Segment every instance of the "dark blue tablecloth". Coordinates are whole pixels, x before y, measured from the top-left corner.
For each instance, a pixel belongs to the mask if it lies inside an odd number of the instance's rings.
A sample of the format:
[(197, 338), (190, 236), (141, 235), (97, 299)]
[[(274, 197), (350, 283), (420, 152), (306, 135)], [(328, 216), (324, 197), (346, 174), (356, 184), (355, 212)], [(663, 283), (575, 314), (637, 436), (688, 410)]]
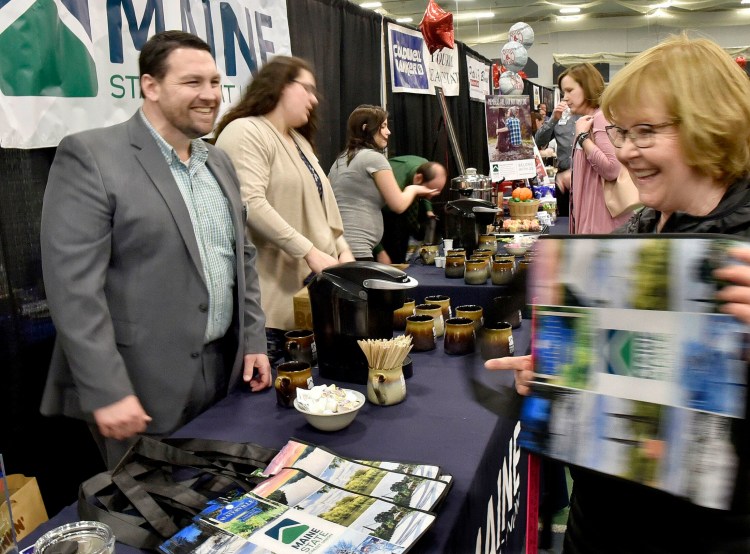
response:
[[(457, 357), (444, 354), (441, 338), (435, 351), (412, 354), (415, 375), (407, 381), (407, 399), (399, 405), (382, 407), (366, 403), (350, 427), (334, 433), (320, 432), (309, 426), (299, 412), (277, 406), (273, 389), (260, 393), (238, 392), (232, 394), (179, 431), (175, 436), (224, 439), (239, 442), (253, 442), (279, 449), (292, 437), (325, 446), (346, 457), (369, 459), (399, 460), (437, 464), (454, 477), (452, 488), (439, 509), (436, 523), (415, 546), (414, 552), (474, 552), (477, 539), (483, 553), (485, 540), (505, 540), (504, 552), (520, 552), (524, 541), (525, 521), (525, 459), (517, 449), (519, 398), (512, 386), (512, 373), (486, 371), (478, 353)], [(24, 540), (22, 545), (29, 545), (45, 531), (76, 519), (75, 506), (67, 508)], [(528, 345), (528, 322), (513, 333), (519, 351), (524, 352)], [(129, 554), (138, 550), (118, 544), (117, 553)], [(507, 493), (513, 498), (510, 504), (501, 498)], [(316, 374), (316, 385), (326, 382)], [(499, 521), (505, 521), (505, 530), (499, 530)], [(365, 386), (347, 385), (362, 390)], [(505, 510), (503, 518), (497, 510)]]

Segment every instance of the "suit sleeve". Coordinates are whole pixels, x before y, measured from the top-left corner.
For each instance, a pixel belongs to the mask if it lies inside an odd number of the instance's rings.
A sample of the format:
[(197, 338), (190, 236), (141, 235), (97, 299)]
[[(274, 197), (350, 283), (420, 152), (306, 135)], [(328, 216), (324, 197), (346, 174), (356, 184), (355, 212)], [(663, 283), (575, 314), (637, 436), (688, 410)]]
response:
[(245, 295), (244, 302), (244, 327), (243, 331), (244, 345), (244, 354), (267, 353), (267, 346), (265, 330), (265, 315), (261, 306), (261, 293), (258, 275), (256, 267), (257, 257), (257, 251), (247, 232), (245, 233), (244, 252)]
[(50, 312), (79, 396), (81, 409), (87, 413), (135, 393), (123, 360), (117, 349), (112, 319), (105, 294), (106, 276), (111, 254), (113, 209), (96, 160), (82, 140), (74, 136), (65, 138), (59, 145), (45, 191), (41, 223), (41, 250), (44, 281)]
[(549, 118), (543, 124), (536, 132), (534, 138), (535, 142), (539, 148), (541, 148), (549, 143), (555, 135), (554, 132), (554, 128), (558, 121), (551, 118)]

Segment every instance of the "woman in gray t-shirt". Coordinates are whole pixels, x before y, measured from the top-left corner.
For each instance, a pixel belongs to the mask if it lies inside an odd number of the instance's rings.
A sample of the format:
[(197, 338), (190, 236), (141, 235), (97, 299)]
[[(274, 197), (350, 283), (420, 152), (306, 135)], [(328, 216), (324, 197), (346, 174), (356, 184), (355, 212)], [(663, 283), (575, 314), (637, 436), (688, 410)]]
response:
[(344, 225), (344, 235), (356, 260), (373, 260), (372, 249), (380, 242), (383, 232), (382, 208), (387, 205), (392, 212), (401, 213), (407, 209), (418, 196), (433, 197), (441, 191), (422, 185), (413, 185), (401, 190), (395, 178), (389, 162), (382, 152), (386, 148), (390, 132), (387, 121), (388, 113), (380, 107), (362, 104), (354, 110), (348, 120), (346, 149), (335, 161), (328, 174)]

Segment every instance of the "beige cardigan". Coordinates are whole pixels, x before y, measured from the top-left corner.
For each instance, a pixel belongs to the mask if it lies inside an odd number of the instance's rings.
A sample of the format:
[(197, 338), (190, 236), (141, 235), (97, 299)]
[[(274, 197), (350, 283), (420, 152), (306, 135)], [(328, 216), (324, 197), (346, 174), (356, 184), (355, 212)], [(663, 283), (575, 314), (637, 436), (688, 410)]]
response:
[(321, 202), (313, 177), (296, 150), (265, 117), (250, 117), (234, 120), (224, 129), (216, 143), (232, 160), (240, 179), (242, 200), (247, 207), (247, 229), (258, 251), (256, 263), (260, 281), (262, 307), (265, 313), (267, 327), (286, 330), (295, 328), (292, 297), (301, 287), (310, 270), (303, 258), (313, 246), (335, 258), (343, 251), (349, 249), (343, 237), (343, 223), (330, 184), (307, 140), (292, 130), (293, 137), (320, 177), (323, 184), (323, 202)]

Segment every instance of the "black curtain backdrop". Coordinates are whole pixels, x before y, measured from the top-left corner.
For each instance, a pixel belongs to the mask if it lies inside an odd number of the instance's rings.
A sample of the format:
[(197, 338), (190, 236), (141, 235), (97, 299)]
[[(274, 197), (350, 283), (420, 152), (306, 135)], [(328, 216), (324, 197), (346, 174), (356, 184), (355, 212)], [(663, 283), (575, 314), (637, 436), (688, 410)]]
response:
[[(55, 333), (47, 309), (40, 263), (39, 230), (43, 193), (55, 149), (18, 150), (0, 148), (0, 331), (0, 449), (8, 472), (37, 476), (48, 512), (52, 515), (75, 500), (78, 483), (104, 468), (85, 424), (73, 420), (41, 417), (38, 410)], [(348, 115), (361, 103), (381, 104), (381, 68), (389, 75), (387, 48), (381, 37), (381, 16), (344, 0), (287, 0), (289, 26), (293, 54), (308, 60), (314, 66), (318, 88), (322, 91), (317, 148), (322, 167), (327, 170), (344, 145)], [(437, 99), (434, 95), (396, 94), (388, 92), (386, 97), (393, 133), (388, 155), (415, 154), (441, 162), (449, 169), (449, 179), (458, 175)], [(460, 97), (447, 97), (447, 104), (466, 165), (486, 174), (489, 170), (485, 127), (484, 104), (468, 98), (465, 55), (489, 61), (459, 43), (459, 72), (463, 89)], [(449, 195), (447, 188), (434, 204), (439, 211)]]
[(350, 113), (360, 104), (381, 105), (380, 77), (381, 53), (381, 16), (369, 10), (365, 10), (345, 0), (288, 0), (287, 7), (292, 51), (294, 55), (305, 59), (313, 65), (318, 88), (322, 95), (319, 107), (319, 127), (316, 139), (316, 146), (321, 166), (327, 173), (335, 159), (345, 146), (347, 121)]

